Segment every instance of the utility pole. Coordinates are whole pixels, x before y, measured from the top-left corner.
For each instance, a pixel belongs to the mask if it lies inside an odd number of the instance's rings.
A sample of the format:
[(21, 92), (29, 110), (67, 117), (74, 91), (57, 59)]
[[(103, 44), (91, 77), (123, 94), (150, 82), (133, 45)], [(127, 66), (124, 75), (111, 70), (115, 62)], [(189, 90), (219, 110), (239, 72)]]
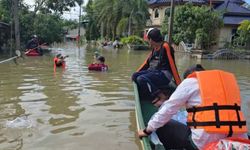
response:
[(80, 34), (81, 20), (81, 8), (83, 1), (84, 0), (80, 0), (79, 4), (80, 8), (79, 13), (79, 19), (78, 32), (78, 45), (80, 41)]
[(20, 50), (20, 34), (19, 21), (18, 10), (19, 10), (18, 6), (19, 4), (19, 0), (12, 0), (13, 7), (12, 11), (13, 9), (14, 24), (15, 24), (14, 29), (15, 33), (14, 31), (15, 35), (15, 46), (16, 50)]
[(131, 34), (131, 25), (132, 19), (131, 21), (132, 17), (131, 17), (134, 9), (132, 9), (131, 13), (130, 11), (129, 19), (128, 32), (128, 36), (132, 35)]
[(172, 36), (173, 26), (173, 22), (174, 18), (173, 20), (174, 16), (174, 6), (175, 8), (174, 0), (171, 0), (171, 9), (169, 21), (168, 32), (168, 42), (171, 46), (172, 42)]

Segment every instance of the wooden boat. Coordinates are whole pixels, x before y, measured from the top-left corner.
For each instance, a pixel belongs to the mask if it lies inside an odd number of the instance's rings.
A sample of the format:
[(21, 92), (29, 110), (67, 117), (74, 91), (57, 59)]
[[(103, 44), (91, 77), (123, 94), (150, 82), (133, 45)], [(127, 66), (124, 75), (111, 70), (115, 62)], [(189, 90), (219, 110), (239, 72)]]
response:
[[(136, 83), (133, 82), (135, 97), (135, 107), (136, 117), (137, 129), (144, 129), (145, 127), (145, 126), (151, 117), (157, 110), (157, 108), (152, 105), (153, 104), (149, 102), (151, 101), (144, 100), (142, 101), (139, 95), (138, 89)], [(151, 141), (149, 137), (143, 137), (140, 141), (142, 149), (145, 150), (165, 150), (163, 146), (164, 145), (156, 145)]]

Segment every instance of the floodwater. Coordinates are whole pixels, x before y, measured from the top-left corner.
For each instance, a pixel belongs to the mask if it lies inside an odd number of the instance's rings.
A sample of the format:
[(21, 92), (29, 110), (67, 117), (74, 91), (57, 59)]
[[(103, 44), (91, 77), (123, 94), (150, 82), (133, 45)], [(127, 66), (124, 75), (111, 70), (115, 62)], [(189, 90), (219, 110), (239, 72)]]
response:
[[(86, 150), (135, 150), (140, 149), (136, 131), (133, 88), (130, 79), (131, 75), (140, 65), (146, 57), (149, 51), (131, 51), (124, 49), (117, 50), (111, 49), (104, 49), (85, 46), (77, 48), (74, 43), (69, 43), (64, 45), (60, 45), (54, 48), (61, 53), (69, 55), (65, 70), (59, 69), (53, 72), (53, 54), (40, 57), (28, 57), (18, 60), (18, 66), (12, 62), (0, 64), (0, 150)], [(202, 60), (192, 59), (186, 54), (180, 53), (176, 53), (176, 62), (180, 73), (182, 74), (183, 70), (194, 63), (202, 63), (206, 69), (223, 69), (235, 73), (240, 86), (243, 102), (243, 110), (246, 117), (250, 120), (250, 68), (250, 61), (246, 60)], [(109, 72), (96, 72), (88, 71), (87, 65), (93, 61), (94, 50), (98, 50), (106, 59), (106, 63), (109, 67)], [(6, 125), (8, 121), (12, 121), (18, 117), (25, 117), (29, 120), (29, 127), (14, 128)], [(249, 129), (250, 125), (248, 121)]]

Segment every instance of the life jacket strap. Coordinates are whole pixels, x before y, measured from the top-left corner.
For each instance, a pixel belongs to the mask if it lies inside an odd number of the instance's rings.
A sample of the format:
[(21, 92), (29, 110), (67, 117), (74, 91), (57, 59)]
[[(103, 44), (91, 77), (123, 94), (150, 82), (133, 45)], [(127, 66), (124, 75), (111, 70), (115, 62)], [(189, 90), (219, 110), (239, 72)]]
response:
[[(212, 106), (196, 107), (188, 108), (187, 111), (189, 113), (193, 113), (192, 118), (192, 122), (187, 122), (188, 127), (189, 126), (194, 126), (192, 127), (197, 128), (197, 126), (216, 126), (216, 128), (220, 128), (220, 126), (229, 126), (229, 130), (228, 137), (232, 136), (233, 133), (232, 126), (239, 126), (239, 128), (242, 128), (242, 126), (246, 126), (246, 121), (241, 121), (239, 112), (241, 109), (241, 107), (235, 103), (234, 105), (218, 105), (217, 103), (213, 103), (213, 105)], [(195, 116), (197, 112), (207, 111), (211, 111), (209, 110), (214, 110), (215, 112), (215, 121), (210, 121), (198, 122), (195, 120)], [(236, 112), (237, 117), (237, 121), (220, 121), (219, 114), (219, 110), (235, 110)]]

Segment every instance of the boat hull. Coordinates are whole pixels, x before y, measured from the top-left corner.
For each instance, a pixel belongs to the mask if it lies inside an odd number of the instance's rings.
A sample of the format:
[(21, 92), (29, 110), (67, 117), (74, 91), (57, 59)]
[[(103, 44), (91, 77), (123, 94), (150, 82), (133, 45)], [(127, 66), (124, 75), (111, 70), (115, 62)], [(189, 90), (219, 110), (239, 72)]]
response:
[[(147, 123), (151, 117), (157, 110), (157, 108), (153, 106), (150, 102), (145, 100), (141, 100), (136, 83), (133, 82), (135, 97), (135, 106), (137, 130), (145, 128)], [(143, 137), (140, 141), (142, 149), (145, 150), (164, 150), (164, 147), (161, 145), (154, 145), (149, 138), (150, 137)]]

